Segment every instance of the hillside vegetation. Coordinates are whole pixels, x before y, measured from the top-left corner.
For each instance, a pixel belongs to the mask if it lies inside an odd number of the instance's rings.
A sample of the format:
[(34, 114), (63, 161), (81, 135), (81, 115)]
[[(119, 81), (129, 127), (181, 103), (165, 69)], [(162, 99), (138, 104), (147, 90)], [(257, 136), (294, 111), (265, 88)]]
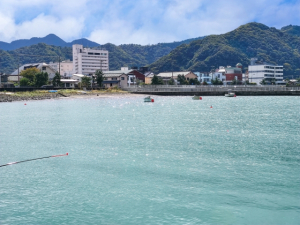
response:
[[(110, 70), (118, 70), (124, 66), (144, 66), (152, 63), (163, 56), (168, 54), (172, 50), (183, 43), (189, 43), (194, 40), (201, 39), (202, 37), (197, 38), (185, 40), (185, 41), (169, 43), (161, 43), (153, 45), (148, 45), (144, 46), (135, 44), (126, 44), (118, 46), (109, 43), (98, 47), (93, 47), (93, 49), (105, 49), (109, 51), (109, 62)], [(72, 47), (63, 47), (52, 45), (48, 45), (44, 43), (40, 43), (38, 44), (32, 45), (25, 47), (19, 48), (15, 50), (8, 51), (0, 50), (0, 71), (8, 74), (12, 72), (18, 68), (18, 65), (22, 65), (28, 63), (51, 62), (58, 61), (58, 56), (60, 56), (62, 61), (68, 59), (72, 60)]]
[(248, 66), (250, 58), (255, 57), (262, 61), (274, 64), (286, 65), (290, 67), (290, 72), (294, 74), (299, 74), (300, 70), (300, 37), (293, 33), (297, 34), (296, 29), (299, 26), (293, 26), (288, 29), (284, 28), (284, 32), (275, 28), (270, 28), (262, 24), (256, 23), (249, 23), (225, 34), (219, 35), (210, 35), (201, 40), (197, 40), (190, 43), (181, 45), (174, 49), (167, 55), (161, 58), (154, 63), (150, 65), (151, 70), (156, 73), (166, 71), (175, 71), (190, 70), (195, 71), (208, 72), (220, 66), (234, 66), (239, 62), (243, 64), (244, 68)]

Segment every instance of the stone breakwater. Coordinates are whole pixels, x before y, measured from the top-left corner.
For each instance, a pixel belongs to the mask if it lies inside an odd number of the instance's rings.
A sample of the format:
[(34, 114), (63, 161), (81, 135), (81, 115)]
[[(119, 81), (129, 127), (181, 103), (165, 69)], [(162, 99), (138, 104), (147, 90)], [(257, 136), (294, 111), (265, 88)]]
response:
[(30, 93), (32, 92), (27, 93), (21, 92), (22, 93), (0, 92), (0, 102), (24, 101), (34, 100), (55, 99), (69, 97), (81, 97), (79, 98), (86, 96), (86, 97), (91, 96), (106, 97), (121, 96), (128, 95), (128, 93), (126, 92), (83, 92), (78, 91), (80, 92), (66, 93), (59, 93), (61, 92), (51, 93), (46, 92), (44, 93)]
[(0, 93), (0, 102), (5, 102), (20, 101), (37, 100), (49, 99), (58, 98), (62, 96), (56, 93), (48, 93), (37, 95), (22, 95), (7, 93), (6, 94)]

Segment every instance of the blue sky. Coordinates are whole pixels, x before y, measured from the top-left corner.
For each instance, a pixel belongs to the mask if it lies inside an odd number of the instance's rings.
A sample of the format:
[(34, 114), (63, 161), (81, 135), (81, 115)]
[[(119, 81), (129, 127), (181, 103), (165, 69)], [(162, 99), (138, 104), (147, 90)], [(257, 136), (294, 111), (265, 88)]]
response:
[(255, 21), (271, 27), (281, 28), (286, 25), (300, 25), (300, 0), (254, 0), (248, 1), (236, 0), (141, 0), (36, 0), (0, 0), (0, 41), (10, 42), (19, 39), (28, 39), (32, 37), (43, 37), (52, 32), (66, 41), (70, 41), (84, 37), (101, 44), (109, 43), (118, 44), (126, 44), (131, 43), (143, 45), (177, 41), (213, 34), (220, 34), (228, 32), (246, 23)]

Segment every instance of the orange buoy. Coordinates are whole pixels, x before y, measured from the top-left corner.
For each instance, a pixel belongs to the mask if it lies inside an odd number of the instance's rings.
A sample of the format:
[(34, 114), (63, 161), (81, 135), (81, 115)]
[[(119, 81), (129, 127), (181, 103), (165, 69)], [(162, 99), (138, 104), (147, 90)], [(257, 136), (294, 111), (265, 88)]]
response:
[(212, 106), (209, 108), (214, 108)]
[(201, 95), (199, 99), (202, 100), (202, 99)]
[(23, 104), (26, 105), (26, 104), (27, 103)]
[(154, 99), (151, 99), (151, 102), (154, 102)]

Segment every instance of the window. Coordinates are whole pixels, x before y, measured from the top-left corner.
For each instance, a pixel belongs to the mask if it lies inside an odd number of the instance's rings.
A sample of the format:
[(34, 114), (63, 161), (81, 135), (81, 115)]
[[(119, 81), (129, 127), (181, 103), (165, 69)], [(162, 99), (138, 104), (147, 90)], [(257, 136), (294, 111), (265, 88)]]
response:
[(124, 80), (124, 77), (121, 77), (121, 80)]
[(46, 67), (42, 67), (42, 70), (45, 71), (46, 69)]

